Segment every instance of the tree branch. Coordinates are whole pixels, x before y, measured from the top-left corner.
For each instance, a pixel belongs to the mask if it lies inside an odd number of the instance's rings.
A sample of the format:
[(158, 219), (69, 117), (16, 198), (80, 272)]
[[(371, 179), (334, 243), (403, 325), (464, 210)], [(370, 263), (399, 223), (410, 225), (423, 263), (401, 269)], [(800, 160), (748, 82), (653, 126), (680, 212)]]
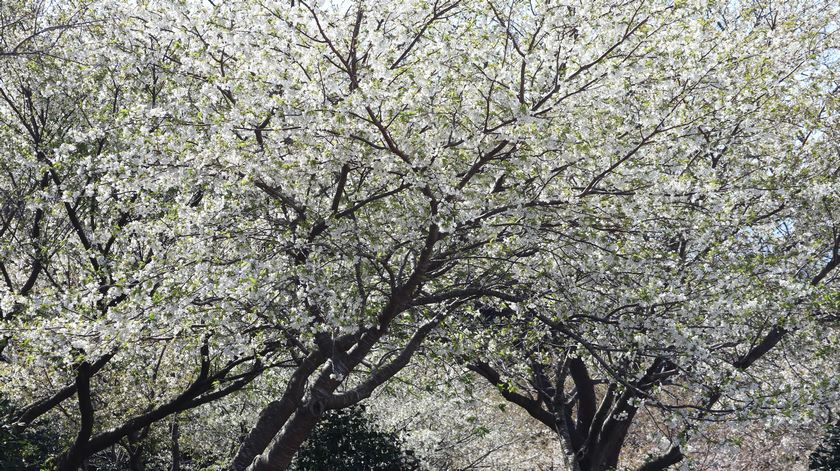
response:
[(670, 448), (670, 450), (665, 454), (650, 460), (639, 467), (636, 471), (662, 471), (673, 465), (682, 461), (684, 458), (679, 445)]
[[(76, 393), (78, 380), (73, 383), (62, 388), (51, 396), (41, 399), (23, 408), (14, 420), (14, 427), (17, 432), (21, 432), (36, 419), (46, 413), (71, 396)], [(104, 355), (90, 365), (89, 374), (92, 377), (109, 362), (116, 352), (114, 351)]]
[(94, 411), (91, 398), (90, 382), (91, 372), (91, 366), (88, 362), (84, 362), (79, 366), (75, 384), (78, 398), (78, 406), (80, 414), (80, 424), (78, 433), (74, 442), (70, 447), (59, 459), (58, 471), (75, 471), (80, 465), (88, 453), (88, 445), (93, 429), (93, 419)]
[(413, 355), (427, 336), (443, 319), (443, 315), (439, 315), (422, 325), (415, 333), (397, 357), (381, 368), (374, 370), (364, 382), (351, 390), (341, 394), (333, 395), (324, 401), (324, 408), (329, 409), (339, 409), (351, 406), (366, 398), (379, 386), (392, 377), (408, 364)]

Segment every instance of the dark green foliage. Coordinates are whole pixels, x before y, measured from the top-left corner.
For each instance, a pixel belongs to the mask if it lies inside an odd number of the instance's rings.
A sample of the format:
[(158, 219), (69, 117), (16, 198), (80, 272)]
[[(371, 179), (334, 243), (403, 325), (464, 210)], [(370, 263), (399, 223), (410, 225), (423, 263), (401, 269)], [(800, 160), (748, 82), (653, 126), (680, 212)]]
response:
[(8, 418), (14, 416), (12, 404), (4, 398), (0, 398), (0, 471), (36, 471), (51, 468), (49, 458), (58, 453), (60, 447), (58, 435), (46, 427), (32, 427), (21, 433), (14, 433), (12, 424), (8, 423)]
[(345, 410), (329, 411), (315, 428), (312, 434), (297, 453), (292, 469), (299, 471), (351, 471), (374, 470), (381, 471), (416, 470), (420, 468), (418, 461), (411, 452), (402, 450), (402, 442), (396, 433), (378, 431), (363, 406), (356, 406)]
[(834, 425), (829, 427), (823, 441), (817, 449), (812, 453), (811, 458), (810, 469), (822, 471), (840, 471), (840, 421)]

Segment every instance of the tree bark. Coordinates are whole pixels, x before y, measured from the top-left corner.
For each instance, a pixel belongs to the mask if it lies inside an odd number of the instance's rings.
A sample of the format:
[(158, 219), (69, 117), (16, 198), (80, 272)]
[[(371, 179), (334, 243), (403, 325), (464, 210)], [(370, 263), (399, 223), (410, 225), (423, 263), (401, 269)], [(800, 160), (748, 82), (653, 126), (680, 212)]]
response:
[(636, 471), (662, 471), (675, 464), (679, 463), (684, 457), (679, 446), (674, 446), (665, 454), (647, 462), (637, 469)]
[[(75, 381), (74, 383), (66, 386), (50, 396), (39, 400), (23, 408), (15, 421), (14, 425), (16, 432), (20, 433), (31, 423), (39, 417), (51, 410), (63, 401), (73, 396), (77, 390), (77, 385)], [(98, 359), (91, 364), (89, 373), (91, 377), (93, 376), (108, 363), (113, 356), (115, 352), (109, 352)]]
[(316, 369), (326, 361), (326, 357), (321, 352), (317, 351), (311, 353), (303, 360), (294, 373), (281, 399), (269, 403), (261, 412), (256, 424), (252, 428), (241, 445), (232, 463), (232, 470), (237, 471), (245, 470), (269, 445), (295, 410), (296, 406), (301, 400), (305, 393), (304, 389), (308, 378), (314, 373)]
[(76, 439), (67, 451), (59, 457), (57, 471), (76, 471), (82, 464), (84, 460), (88, 455), (88, 446), (93, 428), (93, 419), (94, 411), (92, 403), (90, 386), (91, 366), (88, 362), (84, 362), (79, 366), (75, 385), (78, 397), (78, 406), (80, 413), (80, 424)]
[(179, 441), (180, 436), (179, 425), (177, 420), (173, 420), (171, 427), (171, 464), (170, 471), (180, 471), (180, 457), (181, 459)]
[(281, 471), (287, 469), (299, 448), (310, 434), (320, 418), (321, 411), (316, 402), (309, 401), (296, 410), (294, 414), (271, 444), (266, 452), (257, 457), (246, 471)]
[(138, 444), (129, 454), (129, 467), (131, 471), (145, 471), (144, 448), (142, 444)]
[[(575, 428), (576, 436), (585, 438), (589, 431), (596, 413), (596, 396), (594, 386), (584, 362), (579, 358), (576, 357), (569, 360), (569, 371), (577, 389), (578, 395), (578, 408)], [(563, 388), (563, 384), (557, 384), (556, 388)], [(583, 443), (577, 443), (578, 447)]]

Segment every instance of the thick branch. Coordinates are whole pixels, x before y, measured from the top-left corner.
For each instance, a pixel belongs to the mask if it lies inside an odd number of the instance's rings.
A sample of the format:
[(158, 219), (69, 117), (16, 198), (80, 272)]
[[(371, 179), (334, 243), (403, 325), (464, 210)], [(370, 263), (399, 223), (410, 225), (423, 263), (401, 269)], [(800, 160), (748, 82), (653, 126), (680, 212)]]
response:
[(326, 409), (339, 409), (351, 406), (370, 396), (374, 390), (392, 377), (406, 366), (423, 341), (434, 328), (439, 324), (443, 317), (439, 316), (422, 325), (415, 333), (397, 357), (384, 366), (372, 372), (366, 381), (349, 391), (338, 395), (334, 395), (326, 400), (324, 405)]
[(504, 398), (508, 401), (521, 407), (533, 417), (551, 429), (556, 431), (557, 425), (555, 416), (542, 408), (538, 401), (517, 393), (511, 390), (506, 383), (502, 381), (499, 373), (488, 364), (482, 361), (478, 361), (471, 364), (467, 365), (468, 369), (475, 372), (485, 378), (490, 383), (498, 388)]
[(589, 376), (585, 363), (579, 358), (572, 358), (569, 362), (569, 368), (570, 374), (578, 391), (578, 408), (575, 429), (577, 433), (583, 436), (587, 435), (596, 412), (596, 397), (593, 382)]
[(216, 391), (204, 395), (225, 378), (219, 374), (202, 377), (201, 373), (198, 379), (184, 392), (168, 402), (149, 411), (126, 421), (120, 426), (95, 436), (90, 440), (87, 451), (87, 456), (105, 449), (119, 442), (122, 438), (139, 431), (173, 414), (194, 408), (219, 399), (241, 389), (259, 375), (262, 370), (261, 363), (257, 359), (249, 372), (227, 386)]
[(636, 471), (662, 471), (675, 464), (680, 462), (684, 457), (679, 446), (674, 446), (665, 454), (649, 461), (639, 467)]
[(311, 353), (302, 361), (293, 374), (281, 398), (268, 404), (261, 412), (256, 424), (251, 429), (239, 449), (232, 463), (232, 468), (236, 471), (240, 471), (246, 469), (258, 455), (262, 453), (294, 412), (297, 405), (301, 400), (305, 392), (304, 388), (308, 379), (315, 370), (326, 361), (326, 357), (320, 350)]
[[(14, 420), (16, 429), (19, 432), (26, 428), (31, 422), (51, 410), (59, 404), (76, 393), (78, 380), (72, 384), (66, 386), (61, 389), (49, 397), (41, 399), (25, 407)], [(110, 361), (115, 352), (111, 352), (104, 355), (90, 365), (89, 373), (91, 377), (93, 376)]]
[(91, 397), (90, 385), (91, 367), (88, 362), (84, 362), (79, 366), (75, 384), (78, 398), (78, 406), (80, 414), (80, 426), (75, 441), (67, 451), (59, 460), (58, 471), (75, 471), (80, 465), (87, 455), (88, 445), (93, 429), (93, 418), (94, 412)]

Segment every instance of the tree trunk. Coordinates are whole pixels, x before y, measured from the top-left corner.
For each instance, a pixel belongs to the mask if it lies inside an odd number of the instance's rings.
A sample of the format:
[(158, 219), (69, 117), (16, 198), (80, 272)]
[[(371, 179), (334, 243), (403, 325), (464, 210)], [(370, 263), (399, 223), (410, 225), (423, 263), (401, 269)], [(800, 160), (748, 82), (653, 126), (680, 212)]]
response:
[(294, 414), (271, 444), (266, 452), (257, 457), (247, 471), (282, 471), (287, 469), (299, 448), (310, 434), (320, 418), (320, 410), (317, 410), (318, 401), (310, 401), (297, 409)]
[(180, 471), (180, 452), (179, 441), (180, 435), (179, 426), (177, 420), (173, 420), (171, 427), (171, 464), (170, 471)]
[(144, 445), (140, 444), (129, 453), (129, 467), (131, 471), (145, 471), (145, 463), (143, 450), (143, 446)]
[(232, 470), (237, 471), (242, 471), (249, 467), (255, 458), (266, 450), (269, 445), (294, 412), (297, 404), (301, 401), (305, 393), (305, 386), (308, 378), (326, 359), (325, 355), (317, 351), (308, 355), (298, 367), (292, 377), (286, 390), (280, 400), (269, 403), (261, 412), (256, 424), (252, 428), (241, 445), (232, 463)]
[(560, 444), (564, 456), (563, 460), (563, 464), (567, 471), (586, 471), (581, 468), (579, 460), (574, 449), (569, 431), (564, 420), (558, 420), (558, 432), (560, 436)]

